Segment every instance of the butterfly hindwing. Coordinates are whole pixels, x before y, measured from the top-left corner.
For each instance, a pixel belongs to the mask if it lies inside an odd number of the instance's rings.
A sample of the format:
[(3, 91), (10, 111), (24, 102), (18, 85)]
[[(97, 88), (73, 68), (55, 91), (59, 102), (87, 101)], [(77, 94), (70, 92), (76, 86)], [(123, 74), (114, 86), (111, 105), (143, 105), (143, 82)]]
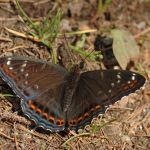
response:
[[(74, 94), (71, 106), (70, 106), (67, 114), (68, 124), (69, 128), (72, 129), (77, 130), (82, 128), (86, 125), (91, 123), (92, 119), (100, 114), (103, 114), (109, 106), (119, 100), (124, 96), (129, 94), (135, 91), (141, 87), (145, 82), (145, 78), (142, 76), (138, 74), (129, 71), (109, 70), (104, 70), (100, 71), (98, 70), (96, 71), (89, 71), (84, 73), (80, 75), (80, 79), (78, 83), (77, 88)], [(81, 110), (79, 111), (76, 110)]]

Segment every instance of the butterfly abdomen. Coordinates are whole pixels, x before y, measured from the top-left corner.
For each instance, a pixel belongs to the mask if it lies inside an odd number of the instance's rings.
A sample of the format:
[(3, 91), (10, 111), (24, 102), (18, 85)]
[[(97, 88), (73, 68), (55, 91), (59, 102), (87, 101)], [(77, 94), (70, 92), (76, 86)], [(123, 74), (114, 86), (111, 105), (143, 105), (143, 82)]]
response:
[(63, 110), (65, 113), (68, 109), (72, 101), (72, 98), (74, 93), (76, 89), (77, 84), (79, 80), (80, 74), (75, 72), (70, 72), (65, 78), (65, 88), (63, 98)]

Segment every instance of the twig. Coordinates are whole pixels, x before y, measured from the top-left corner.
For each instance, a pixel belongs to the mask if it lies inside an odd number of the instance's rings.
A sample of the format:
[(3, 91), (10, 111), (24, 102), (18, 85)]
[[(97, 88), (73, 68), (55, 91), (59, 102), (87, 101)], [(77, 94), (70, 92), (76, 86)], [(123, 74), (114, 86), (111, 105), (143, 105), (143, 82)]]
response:
[(0, 37), (0, 40), (3, 41), (11, 42), (13, 41), (9, 38)]
[(8, 28), (6, 26), (5, 29), (6, 30), (11, 33), (17, 36), (22, 37), (28, 39), (29, 39), (36, 42), (40, 42), (40, 40), (39, 39), (29, 35), (28, 36), (22, 33), (16, 31)]
[(148, 27), (148, 28), (139, 33), (135, 35), (134, 36), (135, 40), (136, 39), (143, 35), (148, 33), (149, 31), (150, 33), (150, 27)]
[(121, 149), (121, 150), (125, 150), (126, 142), (125, 143), (124, 141), (123, 146)]
[(74, 139), (78, 137), (90, 135), (90, 133), (82, 133), (80, 134), (76, 134), (72, 137), (65, 141), (62, 145), (63, 147), (69, 142)]
[(18, 45), (18, 46), (11, 48), (5, 51), (9, 52), (12, 51), (13, 51), (17, 49), (23, 48), (27, 48), (26, 47), (22, 45)]
[[(87, 29), (87, 30), (82, 30), (82, 31), (69, 32), (69, 33), (65, 33), (65, 35), (79, 35), (79, 34), (85, 34), (85, 33), (93, 33), (93, 32), (97, 32), (97, 30), (96, 29)], [(58, 34), (58, 35), (62, 35), (62, 34)], [(63, 35), (64, 35), (64, 34)]]
[(6, 120), (12, 122), (17, 122), (21, 123), (25, 125), (30, 125), (30, 121), (28, 121), (23, 117), (19, 116), (14, 113), (11, 113), (7, 111), (4, 111), (0, 110), (0, 116), (1, 120)]
[(41, 4), (49, 2), (51, 0), (41, 0), (43, 1), (34, 2), (34, 6), (41, 5)]
[(0, 0), (0, 3), (8, 3), (12, 1), (13, 0)]
[(131, 116), (126, 119), (127, 122), (134, 119), (136, 117), (142, 112), (144, 108), (146, 108), (150, 106), (150, 104), (147, 104), (147, 103), (143, 105), (137, 109), (135, 109), (135, 111), (130, 115)]
[(9, 136), (8, 136), (0, 131), (0, 135), (12, 141), (14, 141), (14, 138), (13, 138)]
[(147, 137), (150, 138), (150, 135), (131, 135), (134, 137), (141, 137), (139, 138), (143, 137)]
[(16, 147), (16, 150), (19, 150), (17, 139), (16, 134), (16, 126), (14, 122), (14, 139)]
[(9, 21), (19, 21), (21, 20), (17, 17), (13, 17), (11, 18), (0, 18), (0, 21), (6, 21), (4, 22)]
[(25, 126), (20, 125), (16, 127), (23, 131), (27, 132), (39, 138), (43, 139), (47, 141), (49, 141), (49, 139), (48, 138), (41, 135), (37, 133), (31, 131), (24, 127)]
[(1, 7), (0, 5), (0, 9), (4, 10), (4, 11), (12, 14), (15, 15), (15, 13), (10, 9), (6, 7)]

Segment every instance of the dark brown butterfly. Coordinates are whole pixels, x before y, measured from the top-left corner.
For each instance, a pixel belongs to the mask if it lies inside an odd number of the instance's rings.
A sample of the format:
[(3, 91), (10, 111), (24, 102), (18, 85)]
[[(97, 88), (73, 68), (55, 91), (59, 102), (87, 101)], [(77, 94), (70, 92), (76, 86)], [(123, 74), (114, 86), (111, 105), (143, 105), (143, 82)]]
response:
[(65, 69), (57, 65), (43, 61), (26, 58), (18, 57), (9, 57), (5, 58), (0, 58), (0, 75), (9, 85), (13, 90), (21, 99), (21, 106), (23, 113), (36, 123), (37, 126), (53, 132), (57, 132), (62, 131), (65, 129), (76, 130), (84, 128), (86, 125), (90, 124), (92, 119), (105, 112), (108, 107), (113, 104), (124, 96), (129, 94), (135, 91), (141, 87), (145, 83), (145, 79), (143, 76), (133, 72), (128, 71), (116, 70), (99, 70), (89, 71), (81, 73), (78, 65), (75, 65), (69, 72)]

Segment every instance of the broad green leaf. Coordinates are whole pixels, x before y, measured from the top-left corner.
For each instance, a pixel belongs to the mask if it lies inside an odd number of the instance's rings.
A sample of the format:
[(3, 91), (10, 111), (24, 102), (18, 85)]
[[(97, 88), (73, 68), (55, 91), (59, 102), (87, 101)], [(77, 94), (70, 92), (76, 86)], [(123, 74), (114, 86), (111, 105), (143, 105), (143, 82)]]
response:
[(139, 56), (139, 48), (134, 38), (130, 32), (125, 30), (113, 29), (111, 32), (113, 39), (113, 53), (122, 69), (126, 69), (127, 65), (129, 62), (131, 60)]

